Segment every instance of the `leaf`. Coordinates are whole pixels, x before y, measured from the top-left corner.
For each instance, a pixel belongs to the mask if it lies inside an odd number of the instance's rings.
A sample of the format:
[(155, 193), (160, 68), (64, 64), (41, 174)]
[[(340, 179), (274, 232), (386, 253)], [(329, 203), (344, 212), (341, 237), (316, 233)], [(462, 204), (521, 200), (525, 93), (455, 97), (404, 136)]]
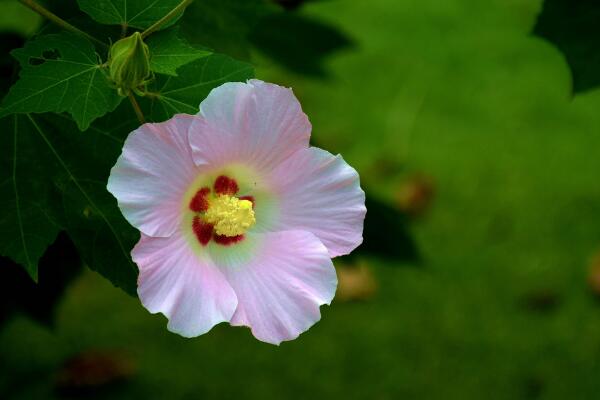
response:
[(31, 278), (37, 281), (37, 268), (39, 259), (54, 240), (61, 229), (60, 219), (53, 202), (59, 197), (52, 184), (53, 172), (57, 166), (40, 145), (40, 139), (30, 119), (22, 115), (14, 115), (0, 120), (3, 132), (0, 136), (0, 148), (2, 152), (0, 159), (0, 208), (2, 212), (0, 219), (0, 254), (24, 266)]
[(57, 304), (72, 280), (78, 276), (82, 268), (82, 263), (76, 248), (66, 234), (62, 232), (46, 251), (39, 262), (39, 279), (37, 283), (33, 282), (21, 267), (7, 258), (0, 257), (0, 325), (15, 312), (21, 312), (41, 323), (52, 326), (54, 322), (54, 315)]
[(93, 120), (115, 109), (122, 99), (110, 85), (103, 69), (99, 64), (93, 45), (86, 39), (74, 34), (63, 32), (64, 33), (40, 36), (26, 44), (24, 48), (11, 52), (21, 65), (20, 79), (11, 88), (0, 109), (0, 117), (13, 113), (69, 112), (75, 120), (80, 130), (85, 130)]
[(163, 121), (178, 113), (196, 114), (199, 110), (200, 103), (212, 89), (226, 82), (233, 81), (244, 81), (253, 77), (253, 67), (249, 64), (241, 62), (220, 54), (213, 54), (181, 67), (178, 71), (178, 77), (157, 76), (156, 80), (151, 86), (148, 93), (141, 102), (147, 118), (156, 122)]
[[(96, 21), (104, 24), (117, 25), (142, 29), (147, 28), (167, 14), (179, 4), (182, 0), (77, 0), (80, 9), (86, 13)], [(177, 18), (175, 18), (162, 28), (164, 28), (173, 24)]]
[(176, 70), (180, 67), (193, 61), (211, 54), (209, 51), (195, 48), (188, 43), (179, 33), (179, 27), (174, 28), (151, 35), (146, 42), (150, 50), (151, 55), (150, 66), (151, 70), (158, 73), (177, 76)]
[[(73, 121), (63, 116), (49, 114), (34, 119), (38, 135), (42, 138), (47, 152), (55, 159), (59, 166), (60, 174), (54, 183), (62, 193), (61, 208), (64, 214), (65, 227), (87, 265), (130, 294), (136, 295), (137, 268), (131, 259), (130, 252), (139, 237), (139, 233), (127, 223), (119, 210), (115, 199), (106, 191), (106, 184), (110, 170), (121, 151), (124, 136), (131, 131), (129, 122), (114, 125), (114, 121), (130, 121), (125, 117), (121, 117), (121, 113), (131, 114), (125, 102), (116, 112), (105, 118), (113, 123), (112, 129), (107, 131), (101, 128), (91, 127), (86, 135), (77, 135)], [(104, 120), (96, 124), (101, 126)]]
[(577, 1), (563, 0), (546, 0), (533, 30), (533, 34), (547, 40), (554, 45), (564, 54), (572, 75), (572, 91), (577, 93), (592, 89), (600, 85), (600, 33), (600, 25), (598, 21), (600, 17), (600, 4), (594, 0), (581, 0)]
[(320, 76), (326, 75), (323, 65), (325, 58), (336, 52), (350, 47), (354, 44), (346, 35), (337, 29), (325, 23), (294, 13), (285, 12), (273, 14), (261, 19), (249, 37), (250, 41), (256, 48), (275, 61), (292, 71), (309, 75)]
[[(120, 153), (125, 136), (137, 126), (130, 117), (131, 111), (125, 107), (120, 107), (116, 112), (100, 120), (84, 135), (80, 135), (72, 118), (62, 115), (13, 115), (0, 121), (3, 127), (7, 129), (0, 137), (1, 163), (0, 207), (4, 210), (0, 219), (0, 253), (25, 267), (30, 276), (36, 279), (38, 261), (61, 230), (66, 230), (86, 264), (129, 293), (135, 295), (137, 275), (137, 269), (130, 257), (130, 251), (139, 237), (139, 233), (126, 222), (117, 206), (116, 200), (106, 191), (106, 183), (110, 169)], [(111, 130), (105, 130), (110, 124)]]
[(116, 201), (107, 191), (105, 182), (82, 178), (73, 181), (63, 187), (63, 200), (68, 232), (89, 267), (98, 272), (108, 279), (116, 286), (135, 296), (137, 285), (137, 268), (131, 259), (130, 253), (132, 248), (139, 239), (139, 233), (126, 222), (117, 206)]

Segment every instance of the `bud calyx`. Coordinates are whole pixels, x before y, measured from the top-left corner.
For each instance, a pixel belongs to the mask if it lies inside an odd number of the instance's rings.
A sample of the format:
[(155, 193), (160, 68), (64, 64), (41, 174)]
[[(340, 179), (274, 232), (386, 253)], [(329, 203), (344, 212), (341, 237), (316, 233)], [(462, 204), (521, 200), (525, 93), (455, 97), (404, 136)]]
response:
[(114, 43), (110, 48), (109, 61), (109, 68), (110, 78), (116, 86), (120, 95), (127, 96), (132, 90), (137, 91), (146, 84), (151, 75), (150, 68), (150, 53), (148, 47), (144, 42), (139, 31)]

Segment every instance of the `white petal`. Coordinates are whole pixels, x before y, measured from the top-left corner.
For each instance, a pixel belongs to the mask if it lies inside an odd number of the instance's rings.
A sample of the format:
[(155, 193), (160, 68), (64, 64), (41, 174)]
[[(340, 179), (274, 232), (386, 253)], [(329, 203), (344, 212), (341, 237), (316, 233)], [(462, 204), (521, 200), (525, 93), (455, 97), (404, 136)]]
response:
[(145, 124), (129, 135), (124, 145), (123, 152), (112, 169), (108, 182), (107, 189), (117, 198), (120, 209), (127, 220), (146, 235), (155, 236), (170, 236), (180, 224), (181, 203), (185, 192), (197, 174), (197, 168), (193, 161), (188, 139), (188, 130), (192, 121), (198, 117), (182, 115), (177, 115), (165, 122), (154, 124)]
[(138, 281), (138, 295), (144, 306), (152, 313), (163, 313), (169, 320), (168, 329), (185, 337), (194, 337), (207, 332), (216, 324), (230, 320), (237, 305), (237, 299), (233, 290), (217, 267), (207, 257), (201, 258), (182, 235), (177, 233), (168, 238), (155, 238), (144, 235), (132, 251), (132, 256), (140, 270)]
[(200, 114), (205, 121), (195, 123), (190, 132), (190, 143), (194, 152), (194, 158), (199, 166), (208, 164), (217, 166), (229, 163), (240, 163), (251, 166), (259, 170), (270, 170), (297, 150), (308, 146), (311, 129), (307, 116), (303, 113), (300, 105), (290, 89), (256, 80), (252, 80), (247, 83), (226, 83), (213, 90), (200, 106)]
[(218, 261), (228, 281), (235, 291), (238, 299), (238, 306), (230, 324), (249, 326), (257, 339), (270, 343), (277, 344), (283, 341), (293, 339), (309, 328), (320, 319), (319, 305), (329, 304), (334, 296), (337, 284), (336, 272), (326, 249), (312, 233), (300, 231), (289, 231), (272, 233), (248, 235), (247, 240), (253, 241), (253, 251), (250, 257), (240, 257), (233, 252), (225, 253)]
[(365, 214), (365, 195), (360, 186), (358, 173), (341, 158), (321, 149), (312, 147), (298, 151), (277, 167), (271, 174), (269, 180), (279, 202), (280, 213), (278, 217), (273, 219), (271, 230), (308, 230), (318, 237), (327, 248), (331, 257), (348, 254), (362, 243), (362, 236)]

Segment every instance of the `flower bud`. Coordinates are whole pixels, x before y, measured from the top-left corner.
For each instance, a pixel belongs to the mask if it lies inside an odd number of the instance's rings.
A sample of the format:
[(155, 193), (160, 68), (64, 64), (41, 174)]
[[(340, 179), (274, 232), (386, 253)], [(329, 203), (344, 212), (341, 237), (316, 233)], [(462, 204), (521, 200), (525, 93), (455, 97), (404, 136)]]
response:
[(116, 86), (120, 95), (128, 95), (131, 91), (143, 86), (150, 77), (150, 55), (148, 47), (143, 41), (139, 31), (114, 43), (110, 48), (109, 61), (109, 69), (110, 77)]

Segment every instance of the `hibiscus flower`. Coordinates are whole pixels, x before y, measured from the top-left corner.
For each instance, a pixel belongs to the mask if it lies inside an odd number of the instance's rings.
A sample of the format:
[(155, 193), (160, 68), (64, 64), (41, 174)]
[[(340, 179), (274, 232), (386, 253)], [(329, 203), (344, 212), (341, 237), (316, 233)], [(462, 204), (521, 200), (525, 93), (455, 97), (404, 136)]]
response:
[(365, 212), (365, 196), (360, 187), (358, 173), (340, 157), (309, 145), (311, 125), (290, 89), (256, 80), (245, 83), (227, 83), (213, 90), (203, 102), (197, 115), (176, 115), (166, 122), (145, 124), (130, 134), (109, 178), (108, 189), (116, 198), (124, 217), (141, 232), (141, 238), (130, 254), (139, 268), (138, 295), (143, 305), (152, 313), (163, 313), (168, 319), (168, 329), (185, 337), (201, 336), (218, 323), (227, 322), (235, 326), (248, 326), (259, 340), (275, 344), (296, 338), (320, 319), (320, 306), (332, 302), (338, 281), (331, 258), (349, 253), (361, 243)]

